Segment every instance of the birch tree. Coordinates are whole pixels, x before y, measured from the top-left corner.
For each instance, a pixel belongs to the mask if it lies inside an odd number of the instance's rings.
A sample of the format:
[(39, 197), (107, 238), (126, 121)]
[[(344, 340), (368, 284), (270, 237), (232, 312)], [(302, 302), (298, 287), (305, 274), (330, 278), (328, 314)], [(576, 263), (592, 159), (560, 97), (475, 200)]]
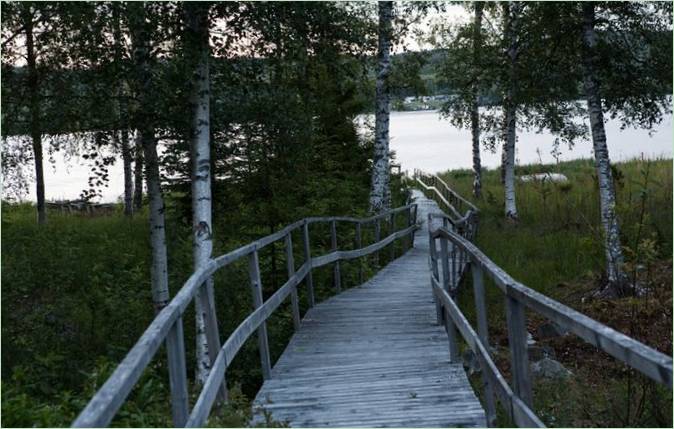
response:
[[(188, 64), (194, 67), (190, 100), (192, 110), (191, 145), (192, 178), (191, 176), (193, 224), (193, 257), (196, 271), (210, 260), (213, 246), (211, 195), (210, 122), (209, 33), (208, 6), (202, 3), (185, 3), (186, 31), (186, 45)], [(209, 351), (206, 330), (206, 312), (215, 313), (215, 307), (213, 297), (213, 282), (211, 277), (195, 298), (197, 378), (198, 383), (204, 384), (209, 373), (213, 356), (208, 357), (210, 353), (218, 353)]]
[(504, 170), (505, 216), (513, 221), (518, 219), (515, 190), (515, 150), (517, 135), (517, 107), (516, 100), (518, 87), (517, 64), (519, 53), (518, 31), (520, 15), (522, 6), (520, 2), (503, 3), (504, 24), (504, 39), (507, 46), (506, 52), (507, 60), (507, 81), (503, 106), (504, 112), (504, 154), (503, 158)]
[(389, 142), (390, 100), (388, 79), (391, 71), (391, 64), (390, 55), (392, 39), (393, 1), (379, 1), (378, 6), (378, 15), (379, 19), (375, 106), (375, 136), (370, 199), (370, 210), (375, 213), (387, 210), (390, 206), (390, 191)]
[[(119, 112), (119, 132), (114, 135), (119, 138), (119, 142), (121, 149), (123, 165), (124, 185), (124, 214), (130, 217), (133, 213), (133, 192), (132, 151), (130, 146), (129, 135), (127, 85), (123, 65), (123, 44), (124, 44), (121, 26), (121, 3), (111, 3), (112, 11), (114, 46), (114, 58), (118, 89), (117, 91)], [(141, 185), (140, 182), (135, 182)]]
[(471, 105), (470, 109), (471, 123), (472, 151), (474, 180), (473, 183), (473, 195), (478, 198), (481, 196), (481, 168), (480, 145), (479, 95), (480, 85), (480, 72), (479, 68), (480, 62), (480, 53), (482, 41), (481, 32), (482, 34), (482, 17), (484, 5), (482, 2), (474, 2), (474, 15), (472, 41), (473, 61), (473, 67), (471, 91)]
[(138, 105), (134, 118), (135, 126), (138, 131), (145, 162), (145, 173), (149, 203), (149, 215), (152, 256), (151, 274), (152, 290), (152, 297), (156, 312), (166, 305), (169, 299), (168, 278), (168, 267), (165, 225), (165, 208), (160, 183), (159, 164), (157, 152), (157, 142), (155, 134), (155, 113), (153, 107), (153, 87), (151, 65), (151, 53), (150, 26), (147, 15), (147, 4), (139, 2), (128, 3), (133, 51), (134, 75), (133, 79)]

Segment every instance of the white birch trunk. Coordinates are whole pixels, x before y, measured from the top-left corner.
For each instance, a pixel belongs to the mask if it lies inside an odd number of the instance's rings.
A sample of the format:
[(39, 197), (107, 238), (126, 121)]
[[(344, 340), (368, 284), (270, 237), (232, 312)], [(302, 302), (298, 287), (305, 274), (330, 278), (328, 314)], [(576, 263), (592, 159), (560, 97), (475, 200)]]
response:
[[(133, 187), (132, 164), (132, 154), (129, 141), (128, 117), (127, 84), (122, 72), (119, 72), (117, 76), (119, 83), (118, 93), (119, 123), (120, 132), (119, 137), (116, 132), (114, 137), (120, 139), (123, 163), (124, 185), (124, 214), (130, 217), (133, 213)], [(119, 8), (120, 4), (113, 4), (113, 14), (114, 26), (113, 30), (114, 44), (114, 56), (117, 67), (121, 67), (122, 60), (122, 50), (123, 38), (121, 30), (121, 20)]]
[[(212, 221), (210, 153), (209, 57), (207, 8), (196, 6), (186, 5), (187, 37), (191, 43), (187, 44), (195, 67), (190, 98), (192, 110), (191, 144), (192, 174), (193, 243), (193, 255), (195, 270), (207, 263), (211, 259), (212, 247)], [(195, 300), (196, 334), (197, 383), (203, 385), (207, 379), (211, 366), (206, 328), (206, 312), (215, 311), (214, 306), (209, 297), (212, 297), (212, 279), (208, 280), (205, 287), (197, 295)]]
[(37, 50), (35, 47), (35, 41), (33, 24), (34, 16), (32, 6), (25, 4), (23, 14), (22, 12), (26, 39), (26, 56), (28, 72), (28, 88), (30, 112), (30, 130), (34, 160), (36, 184), (37, 214), (38, 224), (46, 224), (45, 188), (43, 161), (42, 127), (41, 121), (39, 91), (39, 81), (37, 69)]
[(516, 67), (518, 54), (518, 24), (521, 7), (521, 2), (512, 2), (512, 4), (505, 3), (504, 8), (505, 20), (505, 28), (504, 35), (508, 44), (507, 54), (509, 71), (508, 72), (508, 84), (505, 97), (504, 110), (505, 120), (504, 124), (506, 128), (504, 148), (504, 157), (503, 161), (504, 169), (505, 211), (506, 218), (516, 220), (518, 216), (516, 204), (515, 187), (515, 171), (514, 173), (515, 159), (516, 127), (516, 104), (515, 100), (517, 85)]
[(378, 3), (379, 13), (378, 45), (375, 110), (375, 135), (370, 202), (370, 210), (375, 213), (383, 211), (390, 207), (390, 198), (389, 136), (390, 100), (388, 82), (391, 69), (390, 55), (392, 31), (393, 1), (381, 1)]
[(135, 144), (134, 153), (135, 151), (134, 162), (134, 179), (133, 202), (134, 211), (138, 211), (142, 208), (143, 186), (143, 157), (142, 142), (140, 138), (140, 132), (136, 130)]
[(606, 258), (606, 271), (608, 282), (606, 294), (610, 296), (618, 296), (624, 294), (629, 286), (623, 267), (624, 260), (620, 240), (620, 231), (615, 208), (616, 200), (604, 125), (602, 103), (600, 93), (600, 85), (597, 75), (596, 68), (597, 56), (596, 51), (597, 37), (594, 27), (595, 14), (593, 2), (582, 3), (583, 13), (583, 49), (584, 90), (587, 102), (590, 122), (600, 198), (601, 220), (604, 231), (604, 242)]
[(152, 292), (152, 297), (156, 312), (166, 305), (169, 299), (168, 278), (168, 265), (165, 230), (164, 204), (161, 190), (156, 138), (153, 123), (151, 84), (151, 72), (149, 62), (150, 48), (145, 19), (144, 3), (134, 5), (135, 9), (133, 17), (135, 22), (132, 26), (133, 48), (136, 77), (135, 81), (139, 103), (139, 110), (136, 117), (139, 133), (139, 139), (142, 146), (145, 162), (145, 173), (149, 203), (149, 216), (151, 236), (152, 260), (151, 270)]
[(479, 93), (480, 76), (479, 63), (481, 44), (481, 23), (484, 3), (480, 2), (474, 2), (475, 10), (473, 34), (473, 80), (471, 92), (471, 121), (472, 143), (473, 167), (474, 176), (473, 187), (473, 195), (478, 198), (481, 196), (481, 175), (480, 138), (479, 107), (478, 99)]

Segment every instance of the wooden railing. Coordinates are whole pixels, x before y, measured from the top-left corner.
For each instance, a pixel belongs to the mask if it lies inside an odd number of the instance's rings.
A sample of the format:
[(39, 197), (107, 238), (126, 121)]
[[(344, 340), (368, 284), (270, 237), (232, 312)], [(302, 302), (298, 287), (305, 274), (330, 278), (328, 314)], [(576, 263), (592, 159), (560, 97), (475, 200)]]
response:
[[(204, 425), (217, 398), (226, 399), (225, 371), (247, 339), (257, 332), (263, 376), (266, 380), (272, 373), (265, 322), (286, 298), (290, 296), (295, 329), (299, 329), (300, 315), (297, 285), (306, 280), (307, 294), (310, 307), (314, 305), (314, 295), (312, 269), (334, 263), (333, 273), (336, 290), (341, 291), (341, 279), (339, 262), (378, 253), (384, 247), (406, 237), (405, 246), (412, 248), (416, 226), (417, 204), (409, 204), (366, 219), (346, 217), (321, 217), (307, 218), (292, 224), (279, 231), (212, 260), (202, 268), (193, 273), (177, 294), (157, 315), (133, 347), (73, 423), (73, 427), (101, 427), (109, 424), (162, 344), (166, 341), (171, 397), (172, 415), (175, 426), (199, 427)], [(215, 316), (206, 317), (206, 329), (210, 350), (219, 350), (213, 358), (211, 370), (194, 406), (190, 412), (188, 396), (182, 316), (198, 292), (208, 290), (204, 285), (215, 272), (238, 260), (247, 257), (249, 261), (249, 277), (255, 308), (220, 347)], [(268, 300), (263, 300), (262, 294), (258, 253), (263, 248), (281, 239), (285, 243), (288, 279)], [(318, 223), (329, 223), (331, 233), (331, 252), (321, 256), (312, 256), (309, 226)], [(338, 250), (336, 222), (355, 224), (355, 250)], [(292, 232), (301, 229), (303, 243), (304, 263), (296, 271), (293, 257)], [(374, 227), (374, 243), (362, 247), (363, 227)], [(406, 216), (404, 229), (396, 228), (396, 216)], [(382, 222), (388, 223), (389, 236), (381, 238)], [(363, 281), (362, 265), (358, 276)], [(395, 249), (391, 245), (391, 258)]]
[[(437, 305), (441, 307), (442, 317), (448, 336), (451, 362), (459, 362), (459, 355), (457, 330), (477, 357), (482, 370), (485, 404), (488, 423), (493, 424), (495, 417), (495, 397), (499, 401), (512, 421), (520, 427), (544, 427), (543, 423), (532, 410), (532, 387), (527, 350), (527, 336), (525, 308), (534, 311), (656, 381), (672, 388), (672, 358), (649, 347), (517, 282), (486, 256), (471, 242), (450, 228), (444, 226), (429, 232), (431, 256), (431, 282)], [(484, 279), (485, 275), (492, 279), (494, 283), (505, 296), (509, 347), (511, 353), (512, 389), (508, 384), (494, 363), (490, 354)], [(451, 256), (448, 250), (449, 244), (458, 254), (457, 258), (468, 261), (472, 275), (473, 289), (477, 319), (477, 334), (456, 304), (448, 284), (441, 280), (440, 269), (444, 280), (450, 277), (449, 269)], [(440, 245), (437, 251), (437, 240)]]
[[(469, 212), (473, 212), (475, 216), (479, 213), (478, 208), (453, 190), (441, 179), (437, 175), (429, 174), (415, 168), (413, 175), (415, 183), (421, 185), (422, 189), (429, 198), (433, 199), (443, 208), (445, 212), (457, 219), (464, 217)], [(475, 221), (478, 221), (476, 216)]]

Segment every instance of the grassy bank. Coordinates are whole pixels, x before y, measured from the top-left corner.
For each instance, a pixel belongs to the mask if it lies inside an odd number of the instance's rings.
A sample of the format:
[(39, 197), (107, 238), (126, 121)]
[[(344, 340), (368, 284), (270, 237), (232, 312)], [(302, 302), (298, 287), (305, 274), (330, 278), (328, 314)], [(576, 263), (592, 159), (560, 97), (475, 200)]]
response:
[[(34, 206), (2, 204), (2, 427), (68, 426), (142, 333), (153, 317), (150, 288), (150, 248), (147, 213), (143, 211), (128, 220), (120, 211), (110, 216), (65, 215), (50, 211), (47, 225), (36, 226)], [(112, 426), (171, 426), (168, 378), (164, 351), (160, 350), (114, 421)], [(245, 426), (250, 413), (249, 404), (262, 382), (257, 341), (253, 338), (246, 342), (226, 374), (232, 401), (211, 423), (220, 426)], [(226, 201), (230, 210), (216, 209), (214, 215), (214, 255), (223, 254), (282, 227), (259, 226), (252, 204), (231, 190)], [(252, 310), (247, 261), (242, 260), (218, 272), (215, 277), (216, 305), (221, 337), (226, 339)], [(167, 197), (167, 235), (170, 289), (173, 296), (192, 273), (192, 253), (188, 198), (175, 193)], [(367, 187), (362, 187), (358, 198), (333, 194), (328, 198), (317, 198), (292, 211), (295, 221), (305, 216), (340, 215), (363, 216), (367, 214)], [(287, 280), (282, 242), (261, 250), (260, 257), (263, 291), (266, 299)], [(288, 303), (283, 303), (270, 319), (268, 329), (272, 361), (279, 357), (292, 333), (292, 316)], [(193, 406), (198, 390), (194, 383), (195, 351), (193, 306), (189, 306), (184, 318), (187, 365)], [(330, 266), (313, 271), (317, 302), (334, 294)], [(328, 226), (311, 226), (312, 254), (316, 256), (329, 252), (330, 231)], [(342, 262), (342, 288), (358, 284), (358, 261)], [(338, 232), (341, 248), (351, 248), (354, 238), (353, 227), (339, 225)], [(300, 234), (293, 237), (296, 267), (303, 263)], [(394, 203), (400, 206), (404, 197), (399, 180), (395, 179)], [(375, 271), (373, 258), (361, 261), (367, 277)], [(306, 291), (303, 284), (299, 289), (302, 313), (307, 309)], [(373, 232), (364, 230), (363, 245), (373, 240)], [(387, 251), (382, 251), (382, 262), (386, 263)]]
[[(439, 175), (453, 188), (476, 203), (481, 211), (477, 243), (483, 252), (517, 280), (574, 308), (671, 356), (672, 352), (672, 160), (634, 160), (615, 164), (614, 171), (622, 242), (627, 260), (626, 267), (629, 277), (649, 292), (640, 298), (630, 297), (606, 301), (593, 299), (591, 294), (604, 284), (604, 255), (600, 222), (598, 187), (593, 161), (579, 160), (552, 165), (527, 165), (516, 168), (517, 175), (548, 172), (565, 174), (570, 181), (563, 183), (518, 182), (516, 186), (519, 222), (515, 224), (505, 220), (503, 213), (503, 190), (498, 169), (483, 171), (483, 198), (472, 198), (472, 171), (452, 171)], [(545, 321), (529, 312), (528, 327), (538, 345), (550, 349), (557, 360), (573, 372), (574, 376), (565, 381), (536, 381), (534, 386), (535, 408), (548, 426), (672, 426), (672, 394), (668, 389), (658, 386), (579, 339), (566, 336), (544, 340), (538, 337), (537, 330)], [(504, 302), (497, 289), (490, 284), (488, 296), (491, 341), (496, 345), (498, 363), (505, 374), (509, 374)], [(461, 308), (472, 318), (472, 291), (468, 287), (460, 296)]]

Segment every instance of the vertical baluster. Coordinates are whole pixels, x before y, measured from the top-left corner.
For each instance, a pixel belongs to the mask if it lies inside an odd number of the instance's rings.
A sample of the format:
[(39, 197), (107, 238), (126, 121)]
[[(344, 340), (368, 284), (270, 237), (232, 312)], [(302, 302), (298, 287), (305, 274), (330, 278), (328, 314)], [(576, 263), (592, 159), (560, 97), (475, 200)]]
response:
[[(433, 239), (429, 229), (429, 241), (430, 257), (429, 264), (431, 268), (431, 289), (435, 303), (436, 307), (436, 319), (438, 324), (443, 324), (443, 314), (441, 302), (437, 296), (434, 287), (433, 278), (437, 279), (439, 285), (441, 281), (439, 274), (438, 263), (438, 258), (435, 240)], [(430, 221), (430, 213), (429, 215), (429, 223)]]
[[(408, 207), (405, 212), (406, 214), (406, 228), (408, 228), (412, 225), (411, 221), (412, 217), (411, 210), (412, 210), (412, 206), (408, 206)], [(404, 247), (405, 246), (403, 251), (405, 252), (411, 248), (412, 244), (412, 237), (411, 239), (412, 234), (409, 235), (411, 236), (406, 237), (404, 243)]]
[[(389, 234), (393, 234), (394, 233), (396, 228), (395, 225), (395, 212), (394, 212), (390, 214), (388, 223), (389, 225)], [(393, 261), (395, 258), (395, 248), (396, 240), (395, 240), (391, 242), (390, 247), (390, 261)]]
[[(251, 288), (253, 299), (253, 304), (255, 309), (259, 308), (263, 303), (262, 288), (259, 267), (259, 259), (257, 250), (255, 250), (250, 254), (249, 261), (249, 275)], [(263, 377), (267, 381), (271, 376), (271, 367), (268, 342), (266, 321), (261, 324), (258, 328), (257, 333)]]
[[(341, 292), (341, 284), (340, 261), (335, 261), (333, 268), (333, 284), (336, 289), (338, 293)], [(333, 252), (337, 251), (336, 221), (332, 220), (330, 225), (331, 229), (331, 251)]]
[[(374, 225), (375, 225), (375, 243), (379, 242), (380, 240), (381, 228), (380, 218), (377, 218)], [(379, 267), (379, 261), (380, 263), (379, 255), (379, 251), (375, 251), (377, 252), (374, 252), (375, 258), (375, 266)]]
[[(414, 211), (413, 222), (411, 223), (415, 226), (417, 222), (418, 206), (416, 203), (413, 207)], [(411, 240), (411, 247), (414, 247), (414, 243), (415, 233), (413, 230), (410, 234)]]
[[(444, 315), (445, 328), (448, 336), (450, 356), (450, 362), (455, 363), (459, 361), (459, 353), (457, 339), (458, 336), (453, 322), (446, 309), (445, 308)], [(440, 238), (441, 249), (441, 253), (440, 257), (442, 261), (443, 281), (443, 287), (446, 292), (451, 295), (449, 288), (449, 281), (448, 252), (448, 243), (446, 238)]]
[[(360, 249), (362, 245), (362, 238), (361, 223), (359, 220), (356, 225), (355, 245), (356, 249)], [(359, 284), (362, 284), (364, 280), (363, 277), (363, 263), (362, 258), (358, 258), (358, 274)]]
[[(471, 268), (473, 284), (473, 290), (475, 303), (477, 322), (477, 327), (478, 335), (488, 353), (492, 354), (489, 343), (488, 326), (486, 308), (485, 291), (482, 267), (475, 262), (470, 262)], [(489, 379), (484, 371), (482, 371), (482, 378), (484, 389), (484, 395), (485, 399), (487, 423), (489, 427), (493, 427), (495, 423), (496, 415), (494, 391)]]
[[(292, 233), (291, 231), (285, 236), (286, 258), (287, 273), (289, 278), (295, 274), (295, 269), (292, 239)], [(291, 293), (291, 302), (293, 321), (295, 331), (299, 330), (300, 326), (300, 316), (299, 301), (297, 289), (297, 286), (293, 286)]]
[(506, 295), (506, 300), (507, 310), (506, 310), (508, 330), (509, 345), (511, 352), (511, 363), (514, 392), (518, 395), (527, 406), (532, 407), (532, 389), (530, 376), (528, 355), (527, 348), (527, 333), (524, 306), (514, 298)]
[(311, 309), (315, 304), (313, 282), (312, 269), (311, 262), (310, 239), (308, 226), (308, 222), (305, 220), (303, 227), (303, 245), (304, 249), (305, 263), (308, 264), (309, 270), (306, 276), (307, 293), (308, 299), (308, 304)]
[(175, 427), (185, 427), (189, 414), (185, 352), (182, 319), (180, 316), (173, 324), (168, 333), (166, 339), (167, 356), (171, 396), (172, 414), (173, 423)]
[[(197, 299), (201, 299), (201, 309), (208, 309), (203, 315), (207, 341), (209, 351), (212, 350), (215, 352), (209, 352), (209, 358), (212, 366), (214, 364), (217, 354), (221, 347), (220, 339), (215, 306), (213, 277), (210, 277), (201, 288), (201, 293), (197, 294)], [(226, 385), (224, 380), (218, 391), (218, 401), (227, 401), (227, 394)]]

